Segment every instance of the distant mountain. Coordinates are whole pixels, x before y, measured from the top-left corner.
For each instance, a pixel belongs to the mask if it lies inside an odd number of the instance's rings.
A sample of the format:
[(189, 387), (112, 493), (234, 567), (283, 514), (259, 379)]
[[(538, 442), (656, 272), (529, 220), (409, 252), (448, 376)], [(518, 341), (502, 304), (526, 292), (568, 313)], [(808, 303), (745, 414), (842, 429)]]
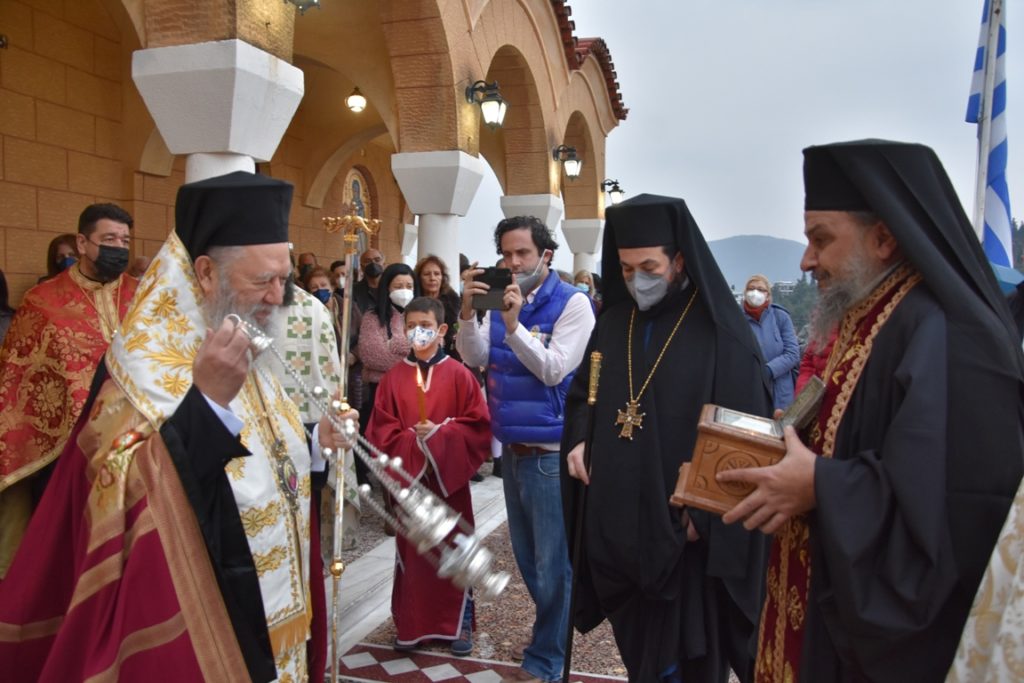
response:
[(737, 291), (743, 288), (750, 275), (761, 273), (774, 283), (778, 281), (797, 281), (802, 277), (799, 266), (805, 247), (804, 243), (761, 235), (743, 235), (709, 242), (709, 246), (727, 282)]

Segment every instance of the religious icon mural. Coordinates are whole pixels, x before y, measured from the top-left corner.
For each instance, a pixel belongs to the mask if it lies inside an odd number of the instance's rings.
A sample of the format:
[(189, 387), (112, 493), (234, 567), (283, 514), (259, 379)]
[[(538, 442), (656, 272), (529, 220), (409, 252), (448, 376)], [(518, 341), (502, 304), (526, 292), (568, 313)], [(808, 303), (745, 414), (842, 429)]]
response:
[[(372, 201), (369, 191), (367, 180), (361, 168), (353, 167), (347, 172), (343, 188), (343, 204), (348, 207), (360, 217), (373, 218)], [(358, 254), (370, 247), (369, 236), (360, 232), (359, 237)]]

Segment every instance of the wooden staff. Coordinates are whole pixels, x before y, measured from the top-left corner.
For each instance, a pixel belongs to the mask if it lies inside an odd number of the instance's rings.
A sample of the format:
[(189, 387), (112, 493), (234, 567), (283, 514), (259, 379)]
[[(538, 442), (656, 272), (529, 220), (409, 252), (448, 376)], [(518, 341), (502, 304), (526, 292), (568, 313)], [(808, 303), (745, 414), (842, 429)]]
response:
[[(574, 616), (577, 590), (576, 592), (577, 576), (580, 564), (587, 487), (581, 480), (579, 484), (580, 492), (574, 527), (574, 538), (572, 554), (572, 572), (570, 598), (563, 674), (562, 683), (570, 683), (572, 648), (574, 636)], [(590, 370), (587, 403), (586, 425), (583, 458), (583, 466), (589, 477), (590, 472), (591, 446), (600, 372), (602, 360), (602, 354), (596, 350), (590, 353)]]

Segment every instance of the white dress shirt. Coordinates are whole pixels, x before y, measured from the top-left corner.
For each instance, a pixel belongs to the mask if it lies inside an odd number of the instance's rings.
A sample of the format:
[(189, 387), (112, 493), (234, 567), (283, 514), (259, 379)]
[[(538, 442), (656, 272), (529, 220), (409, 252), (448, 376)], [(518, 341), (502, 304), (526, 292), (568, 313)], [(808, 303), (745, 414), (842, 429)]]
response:
[[(504, 341), (523, 365), (547, 386), (556, 386), (580, 365), (595, 322), (595, 315), (589, 298), (582, 292), (578, 292), (569, 297), (563, 311), (554, 324), (549, 343), (545, 344), (519, 323), (512, 334), (506, 336)], [(484, 367), (488, 364), (490, 347), (490, 317), (489, 312), (479, 324), (475, 313), (468, 322), (460, 317), (456, 345), (464, 363), (472, 367)], [(528, 445), (551, 451), (559, 450), (559, 443), (529, 443)], [(532, 303), (539, 286), (526, 296), (526, 303)]]

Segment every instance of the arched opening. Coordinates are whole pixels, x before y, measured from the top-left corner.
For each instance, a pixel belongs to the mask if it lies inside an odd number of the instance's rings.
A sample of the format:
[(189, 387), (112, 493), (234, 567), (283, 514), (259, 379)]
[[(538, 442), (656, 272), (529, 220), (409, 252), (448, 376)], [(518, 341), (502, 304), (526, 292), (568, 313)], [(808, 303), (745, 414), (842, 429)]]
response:
[(599, 186), (604, 168), (604, 160), (603, 147), (596, 145), (592, 133), (585, 117), (580, 111), (574, 111), (567, 123), (562, 144), (576, 148), (577, 154), (583, 161), (581, 175), (574, 180), (569, 179), (561, 168), (561, 164), (557, 164), (556, 169), (560, 181), (566, 219), (589, 218), (598, 218), (601, 205), (601, 191)]
[(481, 124), (480, 134), (480, 152), (492, 167), (507, 195), (543, 194), (553, 192), (548, 175), (548, 153), (544, 116), (535, 79), (522, 53), (513, 45), (505, 45), (496, 52), (487, 71), (486, 81), (498, 81), (503, 98), (508, 102), (508, 111), (501, 129), (493, 132)]

